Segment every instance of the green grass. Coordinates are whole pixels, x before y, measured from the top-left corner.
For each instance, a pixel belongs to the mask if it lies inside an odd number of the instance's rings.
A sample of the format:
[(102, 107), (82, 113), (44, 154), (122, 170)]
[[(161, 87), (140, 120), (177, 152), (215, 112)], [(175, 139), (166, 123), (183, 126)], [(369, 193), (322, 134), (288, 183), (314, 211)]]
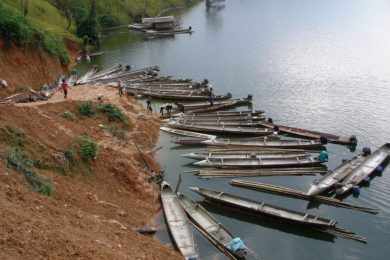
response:
[[(74, 34), (75, 30), (74, 24), (70, 30), (66, 30), (67, 22), (65, 18), (58, 9), (46, 0), (30, 0), (29, 12), (26, 18), (34, 27), (40, 28), (45, 31), (52, 33), (57, 36), (68, 38), (73, 40), (78, 41), (77, 36), (76, 38)], [(10, 6), (19, 11), (20, 4), (18, 0), (0, 0), (4, 3), (9, 6)]]

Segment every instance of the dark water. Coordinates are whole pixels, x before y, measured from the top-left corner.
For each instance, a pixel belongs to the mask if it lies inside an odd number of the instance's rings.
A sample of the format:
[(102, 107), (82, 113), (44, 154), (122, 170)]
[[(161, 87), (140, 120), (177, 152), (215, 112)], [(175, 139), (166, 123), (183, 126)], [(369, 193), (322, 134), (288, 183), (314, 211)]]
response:
[[(219, 92), (229, 92), (238, 97), (253, 93), (257, 108), (266, 110), (268, 115), (278, 122), (295, 126), (321, 130), (342, 135), (356, 135), (359, 140), (358, 151), (365, 145), (375, 149), (390, 139), (390, 112), (388, 108), (390, 93), (390, 1), (336, 0), (323, 1), (303, 0), (228, 0), (224, 9), (207, 11), (203, 3), (199, 4), (182, 16), (183, 26), (192, 26), (196, 32), (192, 35), (181, 35), (174, 38), (145, 41), (135, 34), (130, 34), (126, 31), (115, 33), (106, 38), (103, 45), (109, 55), (99, 58), (98, 63), (107, 66), (117, 62), (133, 64), (140, 67), (148, 65), (160, 65), (163, 74), (199, 79), (208, 78)], [(381, 177), (375, 178), (369, 187), (363, 188), (359, 198), (347, 198), (348, 202), (381, 209), (377, 216), (322, 205), (317, 209), (309, 209), (314, 213), (336, 219), (340, 225), (368, 238), (368, 245), (339, 238), (334, 239), (291, 226), (247, 218), (216, 209), (210, 209), (218, 220), (243, 239), (256, 254), (263, 259), (387, 259), (390, 254), (390, 173), (388, 169)], [(188, 186), (199, 186), (222, 190), (302, 211), (306, 210), (307, 202), (231, 187), (226, 180), (200, 180), (188, 173), (183, 175), (183, 181), (180, 190), (196, 199), (200, 198), (187, 189)], [(187, 164), (192, 161), (180, 158), (180, 154), (191, 151), (172, 149), (171, 136), (162, 132), (160, 144), (165, 147), (158, 154), (160, 163), (167, 173), (167, 180), (173, 184), (177, 182), (178, 174), (190, 169)], [(256, 180), (307, 190), (314, 177), (269, 177)], [(333, 169), (344, 158), (350, 158), (354, 155), (344, 146), (329, 145), (330, 159), (329, 168)], [(196, 238), (202, 259), (222, 259), (224, 258), (197, 233)], [(162, 240), (167, 241), (163, 233)]]

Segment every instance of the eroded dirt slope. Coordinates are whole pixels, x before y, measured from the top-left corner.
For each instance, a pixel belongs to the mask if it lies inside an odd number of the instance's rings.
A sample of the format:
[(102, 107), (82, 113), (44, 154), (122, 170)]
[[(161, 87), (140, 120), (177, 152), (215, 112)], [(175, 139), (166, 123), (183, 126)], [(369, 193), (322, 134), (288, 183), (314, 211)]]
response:
[[(0, 107), (0, 208), (0, 259), (181, 259), (178, 253), (153, 238), (135, 233), (135, 229), (149, 223), (153, 216), (159, 209), (158, 196), (155, 187), (148, 182), (149, 174), (145, 169), (145, 160), (151, 168), (158, 170), (158, 166), (153, 162), (152, 150), (158, 138), (159, 122), (153, 115), (148, 114), (131, 98), (124, 97), (119, 99), (116, 90), (106, 87), (79, 87), (70, 90), (69, 99), (65, 102), (59, 92), (49, 102)], [(14, 167), (8, 167), (10, 155), (16, 149), (22, 152), (32, 163), (31, 170), (41, 177), (50, 180), (54, 191), (51, 196), (45, 196), (33, 191), (24, 174)], [(103, 104), (113, 104), (124, 111), (128, 121), (125, 126), (108, 119), (106, 114), (99, 112), (90, 117), (80, 115), (79, 110), (82, 100), (96, 101), (99, 95)], [(99, 145), (97, 158), (86, 162), (78, 157), (78, 153), (80, 136), (87, 136)], [(71, 164), (64, 154), (71, 149), (75, 154)], [(112, 129), (127, 130), (114, 137), (115, 133)], [(142, 155), (137, 151), (134, 142), (142, 151)]]

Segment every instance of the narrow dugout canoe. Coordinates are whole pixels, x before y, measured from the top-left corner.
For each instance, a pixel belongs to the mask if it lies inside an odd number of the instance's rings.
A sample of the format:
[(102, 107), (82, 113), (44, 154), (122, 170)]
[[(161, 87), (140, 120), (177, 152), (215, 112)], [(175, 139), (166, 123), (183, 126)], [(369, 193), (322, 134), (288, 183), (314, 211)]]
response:
[(321, 178), (319, 180), (315, 180), (311, 185), (307, 193), (308, 196), (314, 196), (322, 193), (330, 189), (347, 177), (349, 174), (363, 162), (365, 158), (362, 156), (358, 156), (354, 158), (343, 163), (334, 170), (325, 175)]
[(318, 165), (322, 162), (318, 160), (309, 156), (301, 156), (303, 157), (287, 158), (263, 158), (259, 157), (255, 158), (237, 159), (212, 158), (209, 158), (208, 159), (193, 163), (193, 165), (204, 167), (227, 168), (256, 168), (279, 167), (300, 167)]
[(352, 171), (350, 175), (346, 177), (342, 183), (341, 182), (342, 187), (337, 190), (337, 194), (340, 195), (345, 194), (355, 186), (360, 184), (363, 180), (370, 176), (377, 168), (377, 167), (382, 165), (385, 161), (389, 159), (390, 151), (390, 143), (386, 143), (373, 153), (365, 158), (365, 160), (356, 168)]
[(217, 160), (224, 159), (249, 159), (253, 158), (264, 159), (283, 159), (288, 158), (307, 157), (311, 155), (308, 153), (293, 153), (287, 154), (273, 153), (269, 153), (253, 152), (251, 153), (191, 153), (183, 154), (180, 156), (187, 158), (197, 160), (215, 159)]
[(315, 131), (299, 128), (286, 126), (282, 125), (273, 124), (268, 122), (263, 122), (263, 126), (274, 129), (276, 126), (278, 127), (280, 132), (283, 133), (294, 136), (299, 137), (318, 140), (322, 137), (320, 136), (326, 137), (329, 142), (334, 143), (346, 145), (356, 145), (357, 143), (356, 137), (353, 136), (349, 137), (343, 137), (327, 133), (326, 133)]
[[(207, 101), (198, 102), (184, 103), (177, 102), (176, 105), (179, 107), (184, 107), (185, 111), (193, 110), (199, 108), (201, 108), (210, 107), (210, 103), (207, 98)], [(233, 101), (248, 100), (246, 99), (235, 99), (231, 100), (215, 100), (213, 103), (214, 106), (219, 105), (223, 105), (230, 104), (232, 100)], [(188, 112), (191, 113), (197, 113), (195, 112)]]
[(268, 140), (266, 139), (262, 141), (261, 140), (257, 141), (237, 141), (218, 139), (210, 140), (203, 141), (205, 144), (213, 146), (232, 147), (246, 147), (269, 148), (281, 148), (286, 149), (290, 148), (305, 149), (324, 149), (324, 147), (319, 141), (311, 140)]
[(272, 134), (272, 131), (268, 129), (263, 128), (247, 127), (234, 127), (212, 126), (201, 126), (185, 124), (175, 123), (171, 122), (173, 123), (169, 123), (169, 126), (175, 128), (179, 129), (199, 132), (214, 133), (225, 134), (246, 135), (252, 135), (263, 136)]
[[(220, 118), (190, 118), (186, 118), (182, 119), (182, 118), (175, 119), (170, 121), (170, 123), (174, 123), (191, 125), (206, 124), (211, 124), (211, 123), (215, 125), (221, 124), (233, 124), (233, 123), (237, 124), (241, 123), (242, 124), (246, 123), (255, 124), (260, 124), (264, 119), (263, 117), (259, 117), (255, 116), (257, 117), (246, 117), (248, 118), (242, 117)], [(267, 129), (268, 128), (263, 128), (261, 125), (257, 127), (263, 129)]]
[(274, 217), (282, 220), (308, 226), (323, 228), (334, 228), (337, 222), (334, 220), (324, 218), (314, 215), (300, 212), (276, 206), (259, 201), (256, 201), (248, 199), (222, 192), (195, 187), (190, 187), (191, 190), (197, 193), (205, 198), (211, 202), (217, 203), (235, 208), (254, 214), (257, 216), (265, 215), (270, 217)]
[(229, 245), (235, 237), (221, 224), (214, 218), (210, 214), (205, 208), (198, 203), (196, 203), (187, 197), (180, 193), (178, 196), (181, 205), (188, 215), (192, 221), (196, 226), (207, 234), (206, 238), (210, 240), (219, 250), (227, 256), (232, 259), (245, 259), (247, 252), (245, 249), (234, 252), (229, 248)]
[[(163, 94), (152, 92), (148, 92), (140, 91), (138, 94), (149, 97), (159, 99), (174, 100), (191, 101), (208, 100), (209, 98), (208, 96), (204, 95), (195, 95), (175, 94)], [(216, 95), (213, 100), (224, 100), (229, 99), (231, 98), (231, 94), (226, 94), (228, 95)]]
[(211, 135), (194, 132), (171, 128), (169, 127), (161, 126), (160, 129), (161, 130), (165, 132), (166, 132), (183, 136), (191, 137), (195, 138), (199, 138), (204, 140), (209, 139), (215, 139), (216, 137), (215, 135)]
[(186, 121), (180, 120), (179, 123), (186, 124), (195, 124), (201, 126), (215, 126), (234, 127), (257, 127), (257, 128), (261, 127), (261, 122), (255, 122), (237, 121), (226, 122), (224, 121), (200, 121), (202, 122), (196, 121), (190, 121), (184, 120)]
[(171, 187), (168, 183), (164, 181), (161, 185), (161, 199), (164, 213), (168, 226), (168, 227), (176, 246), (181, 253), (185, 259), (194, 260), (198, 258), (198, 255), (196, 251), (194, 239), (192, 231), (191, 226), (177, 196), (173, 191)]
[(221, 110), (225, 110), (231, 108), (242, 106), (249, 106), (253, 103), (252, 102), (251, 100), (229, 100), (229, 102), (226, 102), (222, 104), (216, 104), (214, 103), (212, 107), (210, 104), (201, 107), (195, 108), (193, 108), (179, 107), (180, 110), (185, 112), (188, 113), (188, 112), (193, 113), (205, 113), (217, 111)]
[(263, 112), (265, 111), (256, 110), (254, 111), (250, 110), (246, 110), (244, 111), (219, 111), (205, 114), (203, 113), (194, 113), (190, 112), (183, 114), (178, 115), (178, 116), (187, 117), (221, 117), (240, 116), (259, 116), (265, 113)]

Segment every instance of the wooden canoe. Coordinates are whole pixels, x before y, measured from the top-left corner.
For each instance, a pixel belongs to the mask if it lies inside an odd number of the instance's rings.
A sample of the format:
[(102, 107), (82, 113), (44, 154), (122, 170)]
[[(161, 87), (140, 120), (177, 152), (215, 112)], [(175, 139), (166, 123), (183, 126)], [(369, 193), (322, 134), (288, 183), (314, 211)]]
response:
[(255, 111), (250, 110), (247, 110), (243, 111), (220, 111), (208, 113), (207, 114), (201, 113), (196, 113), (190, 112), (183, 114), (178, 115), (178, 116), (189, 117), (222, 117), (241, 116), (259, 116), (265, 113), (264, 112), (264, 111), (255, 110)]
[[(226, 102), (220, 104), (216, 104), (214, 103), (212, 107), (210, 104), (201, 107), (195, 108), (185, 108), (184, 106), (184, 112), (189, 113), (207, 113), (212, 112), (229, 109), (232, 108), (242, 106), (249, 106), (253, 103), (252, 102), (251, 100), (241, 99), (243, 100), (230, 100)], [(183, 107), (181, 110), (183, 111)]]
[(180, 156), (187, 158), (197, 160), (216, 159), (248, 159), (252, 158), (267, 159), (283, 159), (288, 158), (307, 157), (311, 155), (308, 153), (291, 153), (287, 154), (275, 153), (267, 153), (257, 152), (255, 151), (251, 153), (191, 153), (183, 154)]
[(161, 129), (159, 130), (170, 133), (178, 135), (190, 137), (203, 139), (204, 140), (211, 139), (215, 139), (216, 137), (215, 135), (211, 135), (194, 132), (177, 129), (172, 128), (163, 126), (159, 128)]
[(227, 168), (256, 168), (279, 167), (300, 167), (318, 165), (322, 163), (319, 160), (309, 156), (301, 156), (303, 157), (285, 158), (263, 158), (259, 157), (251, 158), (240, 159), (232, 158), (215, 158), (209, 157), (205, 160), (199, 161), (192, 164), (194, 165), (204, 167)]
[(236, 252), (231, 251), (228, 246), (231, 241), (235, 238), (225, 227), (214, 218), (210, 214), (205, 208), (198, 203), (191, 200), (187, 197), (182, 194), (179, 194), (178, 197), (180, 201), (181, 205), (188, 215), (192, 221), (195, 226), (196, 226), (207, 234), (206, 238), (212, 240), (211, 242), (215, 245), (220, 245), (215, 247), (227, 256), (232, 259), (245, 259), (246, 251)]
[(234, 147), (246, 147), (267, 148), (280, 148), (287, 149), (291, 148), (304, 149), (325, 149), (319, 141), (311, 140), (269, 140), (265, 139), (261, 141), (237, 141), (218, 139), (208, 140), (204, 141), (204, 143), (211, 146)]
[(261, 215), (265, 215), (270, 217), (274, 217), (288, 222), (291, 222), (303, 225), (318, 227), (323, 228), (330, 228), (335, 227), (337, 222), (334, 220), (324, 218), (314, 215), (308, 213), (304, 213), (280, 207), (265, 203), (266, 202), (256, 201), (244, 198), (226, 193), (197, 187), (190, 187), (191, 190), (202, 196), (211, 202), (217, 203), (242, 210), (260, 217)]
[(360, 184), (363, 180), (370, 176), (377, 168), (378, 166), (382, 165), (385, 161), (389, 159), (390, 151), (390, 143), (386, 143), (373, 153), (365, 158), (365, 160), (346, 177), (342, 183), (341, 182), (342, 187), (337, 190), (337, 194), (340, 195), (345, 194), (355, 186)]
[(307, 193), (308, 196), (313, 196), (318, 195), (330, 189), (347, 177), (348, 175), (364, 161), (364, 157), (360, 156), (354, 158), (343, 163), (334, 170), (328, 173), (321, 178), (313, 182)]
[[(184, 103), (178, 102), (175, 104), (179, 107), (183, 106), (186, 109), (184, 110), (188, 110), (210, 106), (210, 102), (208, 100), (206, 101), (196, 102)], [(233, 100), (217, 100), (212, 103), (215, 105), (226, 104)]]
[[(140, 91), (138, 94), (149, 97), (157, 99), (171, 100), (192, 101), (207, 100), (210, 98), (206, 95), (196, 95), (176, 94), (170, 94), (158, 93), (151, 91)], [(213, 100), (224, 100), (232, 98), (230, 93), (226, 94), (228, 95), (216, 95)]]
[(162, 205), (164, 213), (168, 227), (176, 246), (181, 253), (185, 259), (194, 260), (198, 258), (198, 253), (197, 255), (194, 239), (192, 230), (186, 214), (180, 204), (180, 202), (177, 196), (173, 191), (171, 187), (167, 182), (163, 181), (161, 185), (161, 197)]
[(228, 122), (222, 121), (201, 121), (203, 122), (195, 121), (186, 121), (180, 120), (179, 123), (186, 124), (195, 124), (201, 126), (211, 126), (238, 127), (258, 127), (256, 128), (262, 127), (261, 124), (261, 122), (255, 122), (235, 121)]
[(201, 122), (221, 122), (219, 123), (226, 122), (257, 122), (262, 121), (266, 118), (265, 117), (261, 115), (255, 116), (246, 116), (242, 115), (244, 116), (235, 116), (225, 117), (221, 116), (215, 117), (209, 116), (211, 117), (178, 117), (173, 119), (180, 122), (183, 121), (192, 123)]
[(326, 133), (315, 131), (299, 128), (286, 126), (277, 124), (273, 124), (268, 122), (264, 122), (263, 125), (265, 127), (272, 128), (272, 129), (277, 126), (279, 129), (280, 133), (284, 133), (293, 136), (304, 138), (319, 140), (321, 136), (326, 137), (329, 142), (334, 143), (346, 145), (356, 145), (356, 139), (355, 139), (351, 137), (348, 138)]
[(246, 127), (235, 127), (213, 126), (200, 126), (193, 124), (182, 124), (174, 122), (170, 123), (169, 122), (169, 126), (175, 128), (185, 130), (198, 132), (213, 133), (225, 134), (244, 135), (252, 135), (263, 136), (272, 134), (272, 131), (268, 129), (264, 128)]

